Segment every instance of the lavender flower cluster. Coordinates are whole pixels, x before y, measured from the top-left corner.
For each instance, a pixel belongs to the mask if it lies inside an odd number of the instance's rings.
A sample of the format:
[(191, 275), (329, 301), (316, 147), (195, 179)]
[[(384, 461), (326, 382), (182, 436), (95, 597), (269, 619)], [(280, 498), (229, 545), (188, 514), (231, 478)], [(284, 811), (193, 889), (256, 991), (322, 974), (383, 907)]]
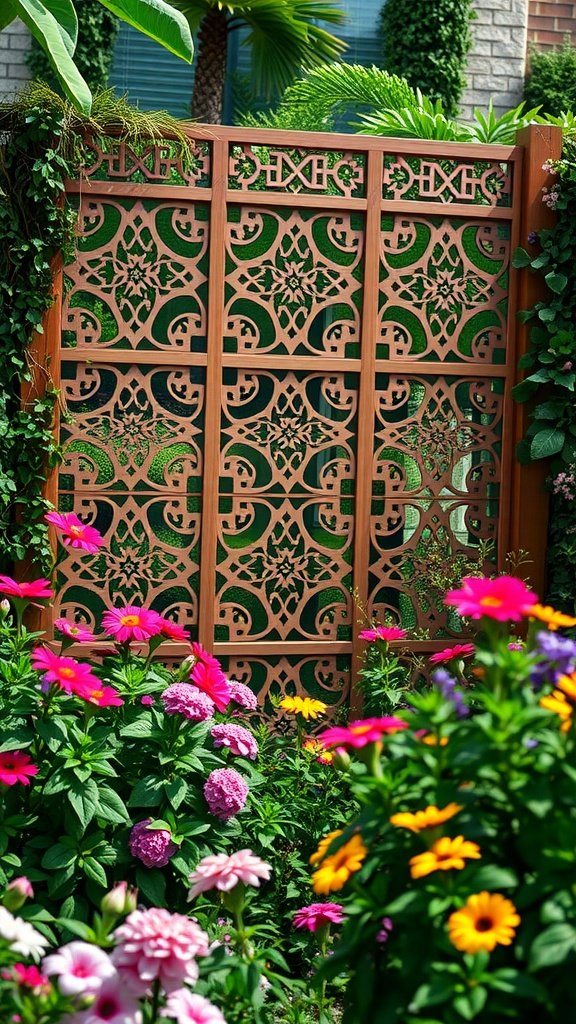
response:
[(461, 691), (457, 689), (457, 684), (455, 679), (444, 669), (437, 669), (431, 676), (433, 683), (440, 692), (443, 698), (453, 704), (455, 712), (459, 718), (464, 718), (468, 716), (470, 712), (465, 702)]

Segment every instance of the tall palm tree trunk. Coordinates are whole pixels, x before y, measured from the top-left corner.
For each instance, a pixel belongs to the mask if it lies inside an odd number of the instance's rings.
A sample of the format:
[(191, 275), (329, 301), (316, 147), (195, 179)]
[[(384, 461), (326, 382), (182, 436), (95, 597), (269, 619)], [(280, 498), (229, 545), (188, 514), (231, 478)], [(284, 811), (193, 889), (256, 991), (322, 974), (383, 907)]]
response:
[(216, 124), (220, 123), (222, 117), (227, 60), (227, 12), (214, 5), (203, 18), (198, 33), (197, 60), (191, 110), (193, 118), (201, 123)]

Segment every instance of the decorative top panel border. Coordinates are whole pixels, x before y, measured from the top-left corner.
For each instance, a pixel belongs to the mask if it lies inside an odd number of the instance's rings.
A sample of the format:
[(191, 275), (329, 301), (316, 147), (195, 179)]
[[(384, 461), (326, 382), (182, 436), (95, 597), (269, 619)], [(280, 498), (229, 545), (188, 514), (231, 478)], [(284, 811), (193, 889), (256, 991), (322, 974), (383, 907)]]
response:
[(383, 190), (381, 195), (384, 199), (444, 204), (459, 203), (474, 206), (502, 207), (509, 208), (512, 204), (512, 165), (508, 162), (479, 159), (472, 161), (465, 161), (458, 157), (433, 158), (424, 156), (393, 154), (386, 153), (384, 157)]
[(359, 152), (270, 146), (244, 143), (230, 146), (228, 186), (230, 190), (286, 192), (297, 194), (332, 195), (347, 198), (363, 198), (365, 194), (365, 177), (366, 155)]
[(191, 148), (189, 156), (183, 158), (179, 145), (168, 139), (160, 143), (151, 142), (131, 145), (127, 142), (107, 140), (103, 147), (90, 143), (87, 148), (95, 158), (83, 168), (83, 177), (92, 181), (113, 181), (157, 185), (209, 187), (211, 182), (211, 158), (210, 147), (207, 142), (201, 142)]

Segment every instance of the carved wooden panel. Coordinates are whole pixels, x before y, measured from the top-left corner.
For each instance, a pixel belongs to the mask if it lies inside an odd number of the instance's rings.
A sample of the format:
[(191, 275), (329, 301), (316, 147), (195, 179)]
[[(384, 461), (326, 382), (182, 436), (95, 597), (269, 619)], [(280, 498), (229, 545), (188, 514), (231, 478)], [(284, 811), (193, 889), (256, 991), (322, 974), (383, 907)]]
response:
[(303, 194), (338, 195), (347, 198), (365, 196), (365, 155), (360, 153), (332, 151), (312, 151), (305, 149), (290, 149), (286, 147), (245, 145), (233, 145), (230, 149), (228, 185), (230, 189), (246, 191), (269, 190)]
[(383, 198), (407, 202), (416, 201), (510, 207), (512, 194), (512, 170), (510, 164), (489, 160), (464, 160), (460, 157), (450, 158), (432, 158), (386, 154), (384, 159)]
[(345, 706), (348, 699), (350, 683), (350, 659), (347, 655), (305, 657), (299, 656), (280, 656), (254, 657), (248, 652), (246, 656), (219, 656), (230, 677), (250, 686), (259, 697), (259, 715), (264, 718), (271, 715), (281, 731), (294, 729), (294, 716), (271, 707), (268, 697), (280, 698), (285, 695), (307, 695), (320, 700), (328, 705), (329, 711), (326, 716), (309, 722), (308, 732), (312, 733), (324, 729), (327, 718), (332, 719), (339, 715), (345, 715)]
[(162, 144), (146, 143), (130, 144), (126, 142), (114, 142), (107, 140), (103, 145), (89, 147), (94, 159), (83, 167), (83, 176), (87, 179), (139, 183), (152, 183), (156, 185), (192, 185), (198, 187), (208, 187), (211, 179), (211, 165), (210, 148), (208, 143), (200, 143), (192, 146), (187, 158), (183, 158), (179, 148), (167, 139)]

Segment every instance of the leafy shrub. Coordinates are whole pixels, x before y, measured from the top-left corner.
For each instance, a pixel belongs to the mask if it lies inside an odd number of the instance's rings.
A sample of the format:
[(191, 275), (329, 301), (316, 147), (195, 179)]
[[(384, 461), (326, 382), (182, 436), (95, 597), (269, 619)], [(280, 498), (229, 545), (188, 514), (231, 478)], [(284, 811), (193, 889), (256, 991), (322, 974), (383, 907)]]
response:
[(532, 50), (529, 57), (529, 73), (526, 80), (524, 100), (530, 105), (540, 105), (546, 114), (558, 116), (565, 111), (576, 110), (576, 52), (568, 37), (561, 48), (543, 51)]
[(472, 0), (412, 0), (408, 8), (404, 0), (386, 0), (381, 13), (381, 27), (384, 65), (387, 71), (404, 77), (414, 89), (418, 89), (433, 101), (441, 100), (447, 115), (454, 116), (458, 115), (459, 101), (465, 85), (464, 70), (467, 54), (471, 46), (470, 23), (472, 16)]

